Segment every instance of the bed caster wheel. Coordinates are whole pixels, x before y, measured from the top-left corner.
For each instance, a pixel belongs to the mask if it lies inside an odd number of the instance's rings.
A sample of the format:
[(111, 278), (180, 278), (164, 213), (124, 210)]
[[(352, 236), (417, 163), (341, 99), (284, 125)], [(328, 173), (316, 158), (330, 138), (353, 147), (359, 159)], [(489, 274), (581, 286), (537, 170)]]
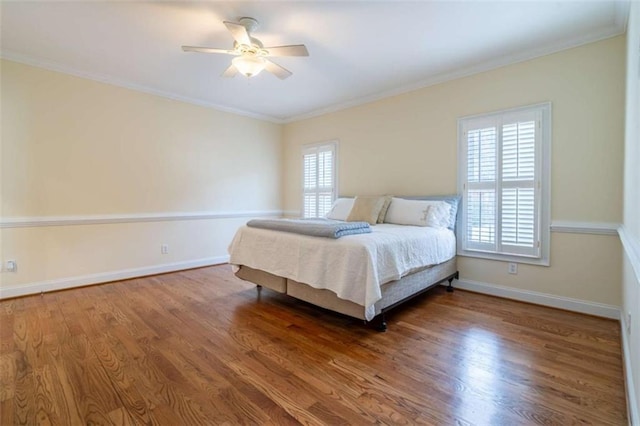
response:
[(446, 291), (450, 293), (451, 293), (455, 290), (454, 289), (452, 285), (453, 278), (452, 278), (448, 280), (448, 286), (446, 287)]
[(386, 319), (383, 314), (376, 322), (377, 323), (375, 327), (376, 330), (380, 332), (386, 332), (387, 330), (387, 324)]

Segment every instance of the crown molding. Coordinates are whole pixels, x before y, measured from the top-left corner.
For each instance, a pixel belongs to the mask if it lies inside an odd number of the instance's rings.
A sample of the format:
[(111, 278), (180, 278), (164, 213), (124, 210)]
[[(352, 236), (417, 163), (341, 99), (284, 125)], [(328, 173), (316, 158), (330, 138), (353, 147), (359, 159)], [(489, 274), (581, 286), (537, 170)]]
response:
[(0, 228), (23, 228), (55, 226), (90, 225), (102, 224), (131, 223), (173, 221), (203, 220), (218, 219), (228, 219), (254, 217), (280, 217), (284, 213), (280, 210), (262, 210), (258, 211), (197, 212), (155, 213), (118, 214), (104, 215), (60, 216), (19, 217), (7, 218), (0, 218)]
[(0, 52), (0, 59), (2, 59), (69, 75), (140, 92), (194, 105), (255, 119), (266, 121), (278, 124), (282, 124), (284, 120), (271, 116), (225, 106), (200, 99), (188, 97), (115, 78), (105, 74), (95, 73), (85, 71), (62, 65), (56, 62), (33, 58), (33, 57), (16, 53), (11, 51), (4, 50)]
[(312, 118), (414, 91), (438, 84), (537, 58), (620, 35), (625, 32), (629, 14), (630, 4), (627, 0), (616, 3), (614, 26), (543, 47), (512, 55), (507, 55), (477, 64), (432, 76), (421, 81), (371, 95), (355, 98), (348, 101), (309, 111), (301, 114), (284, 117), (276, 117), (224, 106), (201, 99), (188, 97), (112, 77), (104, 74), (87, 72), (70, 67), (51, 61), (40, 59), (6, 50), (0, 52), (0, 58), (32, 66), (75, 76), (170, 99), (247, 117), (279, 124), (285, 124)]
[(619, 28), (622, 28), (622, 33), (626, 32), (628, 24), (630, 14), (631, 4), (631, 0), (623, 0), (615, 2), (615, 10), (614, 25)]
[[(370, 95), (357, 98), (341, 103), (282, 119), (285, 124), (304, 120), (320, 116), (392, 97), (450, 81), (470, 76), (506, 66), (523, 62), (603, 40), (624, 34), (626, 26), (624, 7), (619, 6), (616, 13), (615, 27), (605, 29), (546, 46), (511, 55), (500, 56), (499, 58), (447, 72), (441, 73), (418, 82)], [(628, 6), (626, 10), (628, 16)]]

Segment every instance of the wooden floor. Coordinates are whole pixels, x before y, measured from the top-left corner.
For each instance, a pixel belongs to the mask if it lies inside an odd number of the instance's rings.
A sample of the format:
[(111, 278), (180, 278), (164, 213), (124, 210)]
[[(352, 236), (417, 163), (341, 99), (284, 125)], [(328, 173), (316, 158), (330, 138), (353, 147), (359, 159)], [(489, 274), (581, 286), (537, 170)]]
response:
[(389, 330), (383, 334), (356, 321), (267, 290), (258, 299), (255, 286), (233, 277), (229, 266), (223, 265), (0, 302), (0, 424), (159, 424), (163, 425), (238, 424), (476, 424), (481, 425), (568, 424), (627, 425), (618, 322), (459, 291), (448, 293), (439, 287), (388, 314)]

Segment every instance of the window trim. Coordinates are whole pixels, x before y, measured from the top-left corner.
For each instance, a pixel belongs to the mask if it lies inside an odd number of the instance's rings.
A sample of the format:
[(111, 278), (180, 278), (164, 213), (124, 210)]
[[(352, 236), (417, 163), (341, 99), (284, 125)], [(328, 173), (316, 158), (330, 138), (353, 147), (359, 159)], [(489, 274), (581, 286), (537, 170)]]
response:
[(332, 140), (303, 144), (301, 145), (300, 154), (301, 170), (300, 174), (301, 180), (300, 198), (301, 202), (300, 217), (304, 218), (304, 213), (305, 209), (304, 207), (305, 189), (304, 185), (305, 179), (304, 156), (307, 150), (324, 146), (331, 146), (334, 154), (332, 171), (333, 177), (333, 187), (332, 204), (338, 197), (338, 161), (339, 151), (338, 153), (339, 144), (337, 139), (332, 139)]
[[(546, 266), (550, 266), (550, 242), (551, 234), (550, 230), (551, 218), (550, 210), (551, 192), (551, 175), (552, 109), (551, 101), (529, 105), (462, 117), (457, 119), (458, 131), (458, 156), (457, 160), (458, 168), (458, 193), (462, 195), (457, 227), (457, 254), (461, 256), (511, 262)], [(539, 208), (540, 258), (524, 255), (506, 254), (463, 249), (463, 234), (467, 231), (463, 227), (467, 207), (467, 203), (464, 185), (467, 179), (466, 156), (466, 140), (464, 136), (464, 125), (468, 120), (489, 119), (526, 112), (533, 111), (541, 113), (540, 170), (540, 203)]]

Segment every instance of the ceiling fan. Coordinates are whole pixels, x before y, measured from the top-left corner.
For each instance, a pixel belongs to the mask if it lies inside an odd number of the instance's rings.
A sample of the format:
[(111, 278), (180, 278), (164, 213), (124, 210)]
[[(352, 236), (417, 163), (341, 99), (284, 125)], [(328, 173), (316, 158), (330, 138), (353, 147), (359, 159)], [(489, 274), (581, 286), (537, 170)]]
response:
[(249, 35), (258, 27), (258, 21), (249, 17), (239, 18), (239, 23), (223, 21), (227, 28), (231, 33), (235, 41), (232, 49), (227, 49), (187, 46), (182, 46), (182, 50), (186, 52), (219, 53), (235, 55), (230, 66), (223, 72), (222, 77), (233, 77), (238, 73), (249, 77), (253, 77), (265, 69), (281, 79), (285, 79), (292, 75), (290, 71), (267, 59), (267, 57), (298, 56), (310, 56), (305, 45), (292, 45), (269, 47), (264, 47), (261, 41)]

